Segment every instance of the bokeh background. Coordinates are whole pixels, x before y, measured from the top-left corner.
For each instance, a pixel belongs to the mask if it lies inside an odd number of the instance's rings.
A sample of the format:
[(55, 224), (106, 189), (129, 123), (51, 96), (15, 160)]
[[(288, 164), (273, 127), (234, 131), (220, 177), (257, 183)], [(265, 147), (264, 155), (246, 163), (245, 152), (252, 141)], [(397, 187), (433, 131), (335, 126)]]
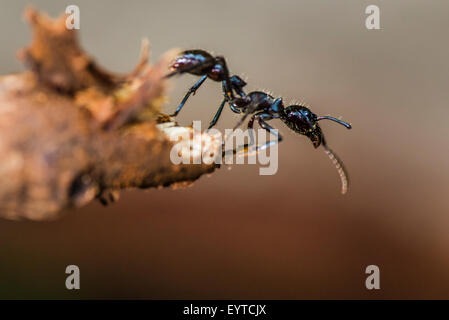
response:
[[(271, 122), (286, 137), (279, 148), (279, 170), (275, 176), (260, 176), (256, 165), (224, 167), (208, 177), (204, 176), (188, 188), (123, 192), (120, 202), (109, 207), (94, 203), (81, 210), (68, 211), (60, 220), (49, 222), (22, 222), (0, 220), (0, 298), (190, 298), (278, 299), (337, 298), (387, 299), (392, 298), (449, 298), (449, 188), (448, 107), (449, 5), (447, 1), (374, 0), (232, 1), (32, 1), (33, 6), (57, 17), (71, 3), (81, 8), (81, 39), (84, 46), (104, 67), (119, 72), (130, 71), (136, 63), (142, 37), (150, 37), (153, 61), (170, 48), (203, 48), (225, 56), (232, 73), (243, 75), (248, 82), (248, 90), (265, 89), (289, 102), (304, 101), (317, 113), (339, 116), (353, 124), (352, 132), (330, 122), (321, 123), (329, 144), (341, 157), (349, 170), (352, 184), (348, 194), (342, 197), (337, 173), (324, 152), (314, 149), (307, 139), (294, 133), (277, 120)], [(23, 70), (14, 53), (29, 42), (31, 32), (21, 18), (23, 9), (30, 1), (0, 0), (0, 74)], [(221, 100), (220, 83), (207, 82), (188, 103), (178, 119), (184, 125), (194, 120), (210, 121)], [(187, 89), (197, 80), (193, 75), (174, 79), (166, 110), (173, 111)], [(81, 271), (81, 291), (65, 290), (65, 266), (77, 264)], [(365, 287), (365, 267), (371, 264), (379, 265), (381, 275), (381, 290), (368, 291)], [(381, 30), (366, 30), (365, 9), (370, 3), (380, 6)], [(230, 128), (238, 118), (227, 109), (217, 128)]]

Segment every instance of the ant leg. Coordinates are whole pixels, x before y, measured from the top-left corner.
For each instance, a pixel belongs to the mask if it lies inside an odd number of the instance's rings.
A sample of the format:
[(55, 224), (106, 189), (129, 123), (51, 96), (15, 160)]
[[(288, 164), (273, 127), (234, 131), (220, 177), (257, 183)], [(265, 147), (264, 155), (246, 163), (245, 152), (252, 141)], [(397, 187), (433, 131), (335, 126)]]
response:
[[(240, 100), (242, 100), (243, 104), (241, 103), (237, 106), (243, 110), (244, 112), (244, 114), (240, 119), (237, 124), (233, 127), (232, 131), (234, 131), (239, 127), (242, 125), (242, 124), (250, 114), (254, 113), (255, 109), (258, 106), (255, 104), (249, 104), (242, 98), (238, 98), (231, 101), (229, 101), (230, 105), (235, 101)], [(226, 138), (225, 136), (225, 140), (226, 140), (231, 136), (229, 136)]]
[[(208, 130), (212, 128), (217, 122), (219, 118), (220, 117), (225, 104), (228, 100), (226, 96), (225, 96), (222, 102), (213, 119), (210, 123), (208, 129)], [(237, 109), (230, 103), (229, 102), (229, 106), (231, 110), (235, 113), (241, 113), (241, 111)]]
[[(232, 105), (231, 100), (228, 99), (226, 80), (223, 80), (222, 83), (222, 90), (226, 100), (228, 101), (230, 109), (235, 113), (241, 113), (241, 111), (236, 108)], [(242, 92), (244, 96), (245, 94), (242, 90), (237, 87), (235, 87), (231, 81), (232, 88), (236, 91), (236, 93), (243, 97), (242, 94)], [(233, 77), (235, 77), (234, 75)]]
[(276, 136), (277, 138), (276, 140), (272, 140), (268, 141), (265, 145), (256, 147), (256, 151), (262, 150), (267, 148), (282, 141), (282, 137), (279, 133), (278, 131), (273, 128), (267, 123), (264, 121), (273, 119), (273, 116), (269, 114), (265, 113), (260, 113), (262, 114), (257, 114), (256, 117), (260, 126), (267, 131), (272, 134)]
[[(241, 113), (241, 111), (233, 106), (228, 97), (227, 90), (227, 84), (226, 80), (222, 80), (222, 88), (224, 95), (224, 99), (210, 124), (208, 129), (209, 129), (215, 125), (220, 117), (225, 103), (228, 101), (230, 109), (235, 113)], [(238, 93), (241, 96), (246, 94), (240, 89)], [(238, 90), (235, 87), (234, 90)]]
[(227, 98), (225, 97), (219, 107), (212, 121), (211, 121), (207, 130), (211, 129), (217, 122), (221, 114), (225, 104), (227, 100)]
[(248, 112), (246, 112), (241, 118), (238, 123), (234, 126), (233, 131), (234, 131), (245, 121), (247, 117), (250, 113)]
[(241, 146), (238, 146), (232, 150), (233, 155), (234, 154), (246, 156), (249, 154), (249, 148), (254, 145), (254, 139), (253, 128), (254, 122), (256, 115), (253, 115), (248, 122), (248, 127), (249, 139), (250, 139), (249, 143), (246, 143)]
[(225, 95), (229, 101), (232, 101), (235, 97), (233, 91), (233, 87), (230, 76), (229, 75), (229, 71), (227, 67), (226, 60), (221, 56), (217, 56), (215, 59), (216, 66), (217, 65), (221, 66), (221, 70), (220, 75), (222, 78), (222, 88)]
[(190, 88), (185, 96), (179, 105), (174, 113), (169, 116), (174, 117), (181, 111), (181, 110), (191, 94), (195, 94), (196, 90), (202, 85), (207, 78), (207, 75), (205, 75), (201, 77), (199, 81), (198, 81)]
[[(251, 154), (256, 153), (260, 150), (262, 150), (273, 144), (277, 143), (277, 142), (282, 140), (282, 137), (270, 126), (262, 119), (269, 120), (273, 119), (272, 115), (264, 113), (260, 113), (252, 115), (248, 123), (248, 132), (250, 140), (248, 144), (244, 144), (240, 149), (245, 151), (241, 154), (244, 156), (248, 156)], [(279, 139), (275, 141), (270, 141), (261, 147), (257, 146), (251, 150), (249, 149), (255, 145), (254, 134), (254, 127), (253, 129), (255, 119), (259, 120), (258, 121), (260, 126), (269, 132), (275, 134)], [(235, 153), (241, 153), (236, 151)]]
[(254, 122), (256, 115), (253, 115), (248, 122), (248, 126), (247, 126), (250, 139), (250, 144), (249, 142), (248, 148), (254, 145), (254, 130), (253, 128)]
[[(244, 109), (245, 113), (241, 118), (238, 123), (234, 126), (233, 130), (236, 130), (246, 119), (250, 114), (252, 114), (256, 111), (257, 105), (256, 103), (252, 103), (250, 104), (245, 106)], [(267, 115), (271, 117), (271, 115), (267, 114), (265, 115)], [(261, 114), (263, 113), (259, 113), (257, 114)]]
[(229, 106), (232, 112), (233, 111), (235, 113), (240, 114), (241, 112), (240, 110), (236, 108), (230, 103), (229, 102)]

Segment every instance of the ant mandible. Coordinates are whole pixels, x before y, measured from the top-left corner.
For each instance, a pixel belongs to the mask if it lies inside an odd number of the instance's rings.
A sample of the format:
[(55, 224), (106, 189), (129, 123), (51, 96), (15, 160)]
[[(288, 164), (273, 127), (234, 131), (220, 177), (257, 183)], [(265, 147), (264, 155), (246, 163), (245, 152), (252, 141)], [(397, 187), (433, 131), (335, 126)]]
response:
[(284, 107), (282, 98), (275, 98), (266, 93), (258, 91), (254, 91), (240, 98), (236, 98), (231, 101), (232, 106), (240, 111), (244, 114), (233, 130), (238, 128), (250, 114), (252, 116), (248, 122), (248, 127), (250, 135), (250, 145), (254, 144), (253, 129), (254, 121), (257, 120), (260, 126), (277, 137), (277, 140), (269, 141), (265, 145), (256, 147), (255, 151), (261, 150), (281, 141), (282, 137), (277, 130), (273, 129), (266, 121), (274, 119), (279, 119), (285, 123), (288, 127), (299, 134), (307, 136), (312, 142), (314, 147), (317, 148), (322, 145), (325, 152), (334, 164), (340, 176), (342, 187), (341, 191), (343, 195), (347, 192), (349, 181), (347, 173), (342, 162), (338, 157), (327, 145), (320, 127), (317, 122), (325, 119), (333, 121), (342, 125), (348, 129), (352, 128), (350, 124), (330, 116), (323, 116), (319, 117), (304, 106), (300, 105), (293, 105)]
[[(241, 97), (246, 96), (242, 88), (247, 84), (237, 75), (230, 76), (224, 57), (220, 56), (215, 57), (203, 50), (195, 49), (197, 50), (189, 50), (181, 52), (173, 61), (169, 66), (173, 71), (165, 76), (168, 78), (178, 74), (188, 73), (193, 75), (202, 76), (188, 91), (174, 113), (169, 116), (173, 117), (177, 116), (193, 92), (193, 96), (207, 78), (218, 82), (222, 81), (222, 89), (224, 94), (224, 98), (208, 128), (209, 129), (215, 125), (219, 118), (225, 105), (226, 101), (230, 102), (235, 98), (234, 91)], [(231, 110), (236, 113), (240, 113), (240, 110), (235, 109), (230, 103)]]

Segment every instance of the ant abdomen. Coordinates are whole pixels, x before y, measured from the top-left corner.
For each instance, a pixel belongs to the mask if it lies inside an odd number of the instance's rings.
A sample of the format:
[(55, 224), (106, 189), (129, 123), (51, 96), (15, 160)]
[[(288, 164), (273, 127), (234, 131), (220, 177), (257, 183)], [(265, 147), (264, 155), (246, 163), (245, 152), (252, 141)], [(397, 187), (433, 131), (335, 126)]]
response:
[[(173, 61), (169, 66), (172, 71), (165, 77), (167, 78), (178, 74), (182, 74), (186, 73), (199, 76), (201, 77), (188, 91), (175, 111), (171, 116), (177, 116), (189, 98), (191, 94), (195, 94), (196, 92), (204, 82), (208, 78), (214, 81), (221, 82), (224, 95), (224, 99), (212, 121), (209, 128), (216, 124), (226, 102), (230, 103), (235, 98), (234, 91), (237, 95), (242, 96), (245, 94), (242, 88), (247, 84), (239, 77), (234, 75), (230, 78), (225, 59), (221, 56), (214, 56), (204, 50), (196, 49), (181, 52)], [(230, 105), (231, 111), (239, 113), (239, 111), (235, 109)]]
[(197, 50), (189, 50), (181, 52), (172, 62), (169, 67), (175, 72), (182, 73), (186, 72), (195, 75), (203, 75), (209, 73), (216, 63), (214, 57), (207, 52), (203, 50), (195, 49)]

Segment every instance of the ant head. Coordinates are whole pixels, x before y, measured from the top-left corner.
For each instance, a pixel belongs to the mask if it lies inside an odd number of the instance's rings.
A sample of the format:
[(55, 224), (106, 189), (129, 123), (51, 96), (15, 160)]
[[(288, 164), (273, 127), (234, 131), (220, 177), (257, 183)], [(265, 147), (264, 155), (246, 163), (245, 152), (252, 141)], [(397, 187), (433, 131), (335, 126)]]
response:
[(349, 129), (351, 129), (351, 125), (345, 122), (335, 118), (327, 116), (319, 117), (304, 106), (293, 105), (286, 108), (284, 115), (282, 119), (290, 128), (296, 132), (306, 136), (311, 140), (315, 148), (319, 147), (323, 142), (324, 140), (322, 132), (317, 122), (326, 119), (331, 120), (340, 124), (344, 126)]

